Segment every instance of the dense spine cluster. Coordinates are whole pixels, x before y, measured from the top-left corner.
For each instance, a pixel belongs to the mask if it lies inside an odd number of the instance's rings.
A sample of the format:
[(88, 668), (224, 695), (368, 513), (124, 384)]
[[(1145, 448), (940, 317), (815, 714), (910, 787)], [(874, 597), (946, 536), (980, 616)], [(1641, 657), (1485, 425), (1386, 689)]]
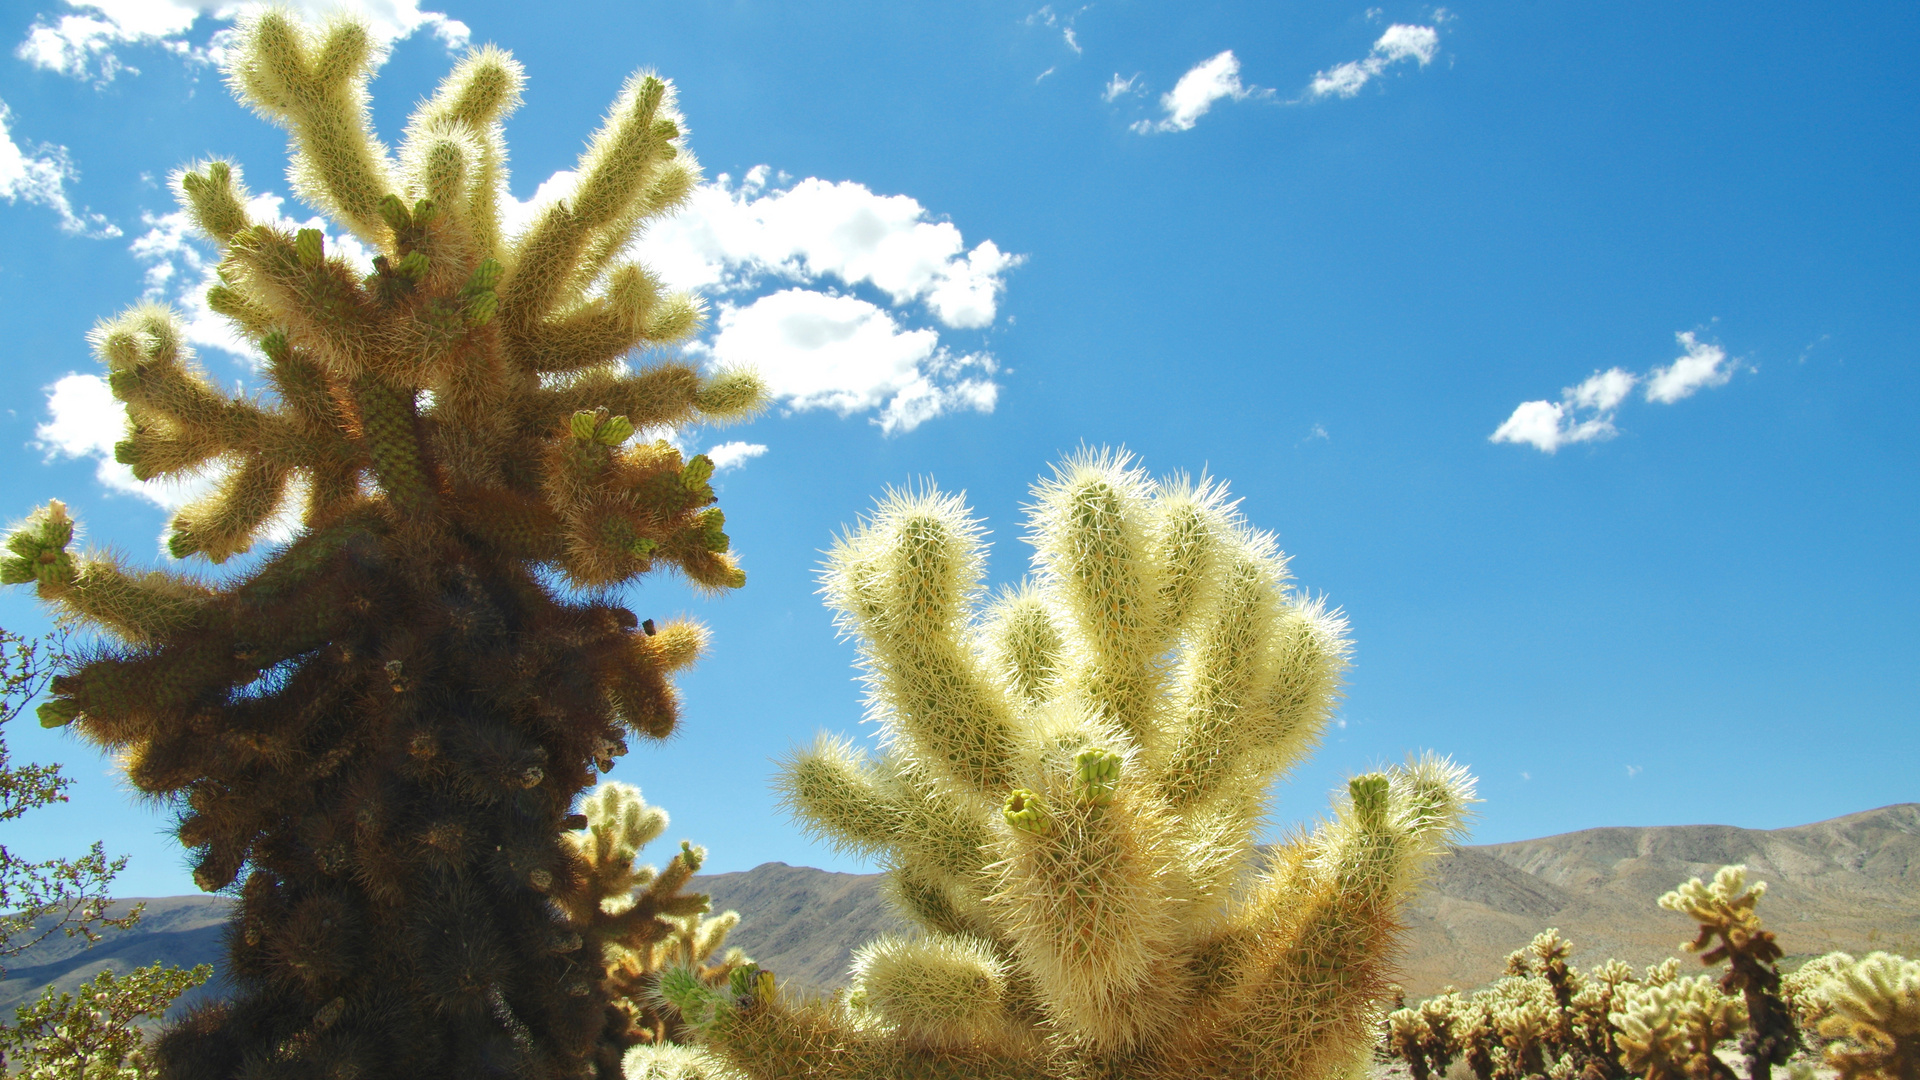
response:
[[(147, 304), (100, 326), (93, 342), (130, 422), (116, 455), (143, 479), (214, 473), (215, 490), (173, 517), (170, 551), (222, 563), (282, 528), (292, 536), (219, 582), (69, 551), (75, 526), (54, 502), (10, 535), (0, 572), (108, 639), (59, 679), (40, 716), (116, 751), (139, 791), (174, 801), (199, 886), (238, 893), (229, 946), (230, 1000), (195, 1013), (159, 1041), (165, 1076), (607, 1076), (603, 890), (590, 859), (567, 839), (575, 796), (636, 737), (664, 737), (677, 721), (669, 674), (695, 660), (703, 635), (692, 624), (645, 622), (611, 600), (612, 587), (664, 568), (714, 590), (741, 585), (709, 482), (711, 463), (634, 433), (749, 416), (763, 396), (751, 374), (709, 374), (670, 358), (631, 368), (628, 353), (685, 338), (701, 313), (621, 254), (640, 228), (683, 201), (698, 178), (664, 81), (633, 78), (579, 164), (576, 193), (545, 208), (521, 236), (504, 235), (505, 159), (501, 121), (520, 99), (520, 67), (495, 48), (473, 51), (414, 115), (397, 156), (370, 132), (365, 88), (377, 51), (364, 26), (344, 20), (313, 29), (271, 10), (243, 24), (229, 71), (240, 98), (291, 132), (294, 190), (378, 253), (366, 275), (326, 248), (321, 232), (254, 223), (237, 167), (216, 160), (181, 173), (175, 186), (190, 217), (224, 252), (209, 303), (260, 349), (265, 397), (230, 396), (197, 367), (173, 313)], [(621, 920), (664, 937), (678, 909), (652, 889)]]
[(1425, 861), (1457, 833), (1472, 786), (1461, 770), (1435, 758), (1353, 779), (1329, 822), (1258, 867), (1253, 841), (1269, 784), (1315, 744), (1335, 705), (1347, 650), (1339, 617), (1293, 590), (1273, 539), (1244, 525), (1220, 485), (1151, 479), (1120, 454), (1084, 453), (1037, 487), (1030, 521), (1038, 574), (982, 607), (983, 543), (962, 501), (931, 490), (896, 493), (832, 550), (824, 590), (861, 650), (884, 750), (874, 757), (830, 736), (789, 762), (782, 787), (802, 821), (832, 841), (886, 863), (890, 897), (920, 933), (871, 942), (855, 956), (853, 988), (842, 1004), (795, 1004), (764, 995), (713, 995), (679, 983), (687, 1015), (702, 1015), (713, 1054), (749, 1076), (1155, 1077), (1268, 1076), (1304, 1080), (1332, 1075), (1368, 1049), (1404, 902)]

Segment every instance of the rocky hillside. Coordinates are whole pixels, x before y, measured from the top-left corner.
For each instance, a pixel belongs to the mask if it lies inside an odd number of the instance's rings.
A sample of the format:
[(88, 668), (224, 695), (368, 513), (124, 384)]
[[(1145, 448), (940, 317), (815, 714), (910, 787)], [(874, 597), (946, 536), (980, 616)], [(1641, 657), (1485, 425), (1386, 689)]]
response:
[[(1752, 830), (1710, 825), (1595, 829), (1506, 844), (1459, 847), (1440, 860), (1421, 899), (1409, 911), (1403, 982), (1413, 997), (1430, 993), (1445, 983), (1474, 987), (1499, 975), (1504, 957), (1545, 927), (1556, 927), (1576, 945), (1575, 963), (1586, 966), (1612, 956), (1640, 966), (1671, 956), (1692, 932), (1687, 920), (1657, 908), (1655, 898), (1690, 876), (1708, 876), (1722, 864), (1743, 863), (1770, 888), (1760, 910), (1794, 960), (1840, 948), (1856, 952), (1880, 949), (1920, 956), (1920, 805), (1911, 802), (1788, 829)], [(770, 862), (745, 872), (697, 877), (693, 888), (710, 893), (716, 910), (737, 909), (744, 920), (732, 939), (794, 989), (824, 990), (842, 984), (852, 950), (882, 931), (900, 929), (881, 896), (881, 875), (848, 875)], [(68, 990), (105, 966), (120, 971), (161, 959), (185, 965), (216, 961), (227, 900), (216, 897), (175, 897), (147, 901), (149, 914), (135, 931), (112, 935), (91, 951), (58, 937), (12, 960), (0, 985), (0, 1011), (11, 1007), (50, 983)]]

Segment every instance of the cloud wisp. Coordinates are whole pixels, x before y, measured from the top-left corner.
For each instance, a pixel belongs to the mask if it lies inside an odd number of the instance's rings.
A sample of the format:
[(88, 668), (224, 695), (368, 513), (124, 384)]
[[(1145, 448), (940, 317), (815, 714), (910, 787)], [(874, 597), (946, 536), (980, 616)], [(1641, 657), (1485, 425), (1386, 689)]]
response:
[[(231, 0), (65, 0), (65, 12), (38, 15), (14, 55), (43, 70), (104, 85), (122, 73), (139, 74), (119, 53), (125, 47), (154, 47), (196, 64), (218, 64), (224, 52), (227, 30), (216, 31), (207, 45), (193, 46), (186, 36), (200, 18), (229, 23), (256, 4)], [(451, 53), (465, 51), (471, 39), (467, 25), (440, 12), (422, 10), (417, 0), (290, 0), (285, 4), (309, 21), (320, 21), (343, 9), (364, 19), (383, 49), (424, 29), (440, 39)]]
[[(1182, 75), (1172, 90), (1162, 96), (1160, 101), (1165, 116), (1158, 120), (1139, 120), (1130, 129), (1142, 134), (1191, 130), (1202, 116), (1210, 111), (1215, 102), (1225, 99), (1240, 101), (1250, 98), (1271, 96), (1272, 90), (1243, 84), (1240, 79), (1240, 62), (1231, 50), (1226, 50), (1199, 63)], [(1109, 83), (1107, 100), (1112, 101), (1123, 90), (1131, 88), (1131, 79), (1119, 90), (1114, 89), (1118, 75)]]
[(1641, 376), (1616, 366), (1596, 373), (1577, 385), (1563, 389), (1560, 401), (1538, 400), (1522, 402), (1489, 438), (1491, 442), (1529, 445), (1551, 455), (1564, 445), (1609, 440), (1619, 433), (1614, 421), (1618, 408), (1641, 386), (1646, 402), (1670, 405), (1704, 388), (1724, 385), (1732, 376), (1735, 362), (1720, 345), (1699, 341), (1694, 331), (1681, 331), (1674, 336), (1684, 353), (1668, 365), (1657, 366)]
[(110, 238), (120, 236), (122, 231), (100, 214), (84, 210), (76, 212), (66, 191), (66, 183), (78, 178), (65, 147), (43, 144), (28, 149), (15, 142), (12, 133), (12, 114), (4, 102), (0, 100), (0, 197), (11, 203), (23, 201), (53, 210), (60, 218), (62, 231), (92, 238)]
[(1413, 59), (1422, 69), (1432, 62), (1438, 52), (1438, 33), (1435, 27), (1394, 23), (1375, 43), (1367, 56), (1359, 60), (1346, 62), (1315, 74), (1306, 91), (1307, 98), (1316, 100), (1330, 98), (1353, 98), (1369, 82), (1385, 73), (1391, 65)]

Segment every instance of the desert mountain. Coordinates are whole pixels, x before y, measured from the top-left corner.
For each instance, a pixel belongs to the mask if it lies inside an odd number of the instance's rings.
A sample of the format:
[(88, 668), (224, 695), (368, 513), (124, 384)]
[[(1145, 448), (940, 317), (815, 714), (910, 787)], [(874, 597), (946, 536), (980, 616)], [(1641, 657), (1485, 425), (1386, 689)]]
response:
[[(1789, 954), (1789, 963), (1836, 949), (1920, 954), (1920, 803), (1909, 802), (1794, 828), (1758, 830), (1708, 825), (1593, 829), (1514, 843), (1458, 847), (1440, 859), (1421, 898), (1408, 910), (1403, 982), (1411, 996), (1423, 996), (1450, 982), (1467, 989), (1500, 975), (1504, 957), (1545, 927), (1557, 927), (1576, 947), (1574, 962), (1584, 967), (1613, 956), (1641, 967), (1674, 954), (1693, 929), (1685, 918), (1656, 907), (1657, 897), (1690, 877), (1709, 876), (1721, 865), (1743, 862), (1769, 889), (1760, 911)], [(881, 875), (849, 875), (768, 862), (747, 872), (697, 876), (691, 888), (711, 894), (714, 910), (737, 909), (744, 920), (731, 938), (791, 989), (826, 990), (843, 984), (851, 951), (879, 933), (903, 929), (881, 896)], [(0, 984), (0, 1010), (8, 1010), (50, 984), (69, 990), (106, 966), (120, 972), (161, 959), (183, 965), (218, 962), (220, 933), (229, 901), (222, 897), (172, 897), (147, 901), (147, 915), (135, 930), (111, 935), (91, 950), (58, 936), (12, 959)]]

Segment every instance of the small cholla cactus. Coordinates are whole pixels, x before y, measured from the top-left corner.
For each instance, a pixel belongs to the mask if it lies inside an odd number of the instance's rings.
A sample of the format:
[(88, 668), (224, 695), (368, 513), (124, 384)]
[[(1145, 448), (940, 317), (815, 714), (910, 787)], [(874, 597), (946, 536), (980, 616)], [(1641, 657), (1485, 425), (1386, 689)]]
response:
[(1678, 978), (1659, 985), (1632, 987), (1623, 997), (1621, 1008), (1611, 1015), (1624, 1066), (1646, 1080), (1737, 1080), (1736, 1074), (1715, 1054), (1719, 1044), (1746, 1028), (1747, 1021), (1743, 1000), (1722, 995), (1716, 983), (1706, 976)]
[(1331, 714), (1346, 653), (1341, 619), (1292, 589), (1272, 538), (1246, 528), (1217, 484), (1151, 480), (1120, 454), (1082, 453), (1037, 487), (1030, 522), (1038, 575), (982, 608), (980, 527), (958, 499), (930, 490), (895, 493), (831, 552), (824, 588), (846, 631), (860, 641), (872, 708), (887, 745), (873, 758), (830, 736), (791, 761), (782, 784), (800, 818), (833, 841), (886, 863), (890, 895), (920, 936), (882, 939), (862, 951), (847, 1006), (719, 1003), (705, 1037), (714, 1051), (751, 1076), (1162, 1077), (1225, 1075), (1313, 1080), (1342, 1073), (1372, 1051), (1401, 907), (1426, 864), (1459, 829), (1472, 789), (1463, 771), (1437, 758), (1352, 779), (1326, 826), (1290, 841), (1265, 870), (1256, 869), (1253, 840), (1269, 784), (1315, 742)]
[(713, 590), (741, 585), (709, 481), (713, 464), (634, 433), (749, 416), (763, 396), (752, 375), (710, 375), (669, 356), (632, 368), (630, 351), (672, 345), (696, 328), (700, 307), (622, 256), (635, 233), (685, 200), (697, 179), (665, 81), (634, 77), (579, 163), (575, 193), (546, 207), (520, 236), (504, 235), (505, 119), (520, 99), (521, 68), (502, 51), (475, 49), (415, 112), (396, 157), (371, 132), (366, 88), (380, 51), (367, 27), (343, 18), (316, 29), (271, 8), (245, 20), (230, 48), (229, 80), (242, 101), (291, 132), (294, 191), (376, 252), (367, 275), (327, 248), (322, 232), (255, 223), (237, 166), (215, 160), (182, 171), (175, 188), (189, 219), (224, 250), (207, 303), (259, 352), (264, 396), (229, 395), (195, 364), (177, 315), (146, 304), (100, 326), (92, 341), (130, 423), (115, 455), (143, 480), (213, 472), (215, 490), (175, 514), (166, 541), (173, 556), (223, 563), (284, 528), (293, 536), (218, 583), (170, 571), (135, 571), (110, 554), (72, 554), (73, 521), (53, 502), (8, 536), (0, 580), (31, 585), (64, 616), (100, 629), (110, 641), (58, 679), (40, 717), (116, 751), (134, 788), (174, 803), (201, 889), (238, 888), (227, 971), (232, 997), (200, 1008), (157, 1042), (163, 1076), (389, 1075), (557, 1078), (618, 1071), (605, 1053), (597, 872), (563, 835), (575, 796), (635, 738), (664, 738), (677, 722), (671, 675), (700, 651), (697, 627), (643, 621), (611, 600), (613, 587), (665, 568)]
[(1920, 1080), (1920, 962), (1877, 951), (1858, 961), (1832, 964), (1823, 986), (1817, 992), (1820, 1010), (1825, 1014), (1818, 1025), (1820, 1033), (1831, 1040), (1825, 1058), (1843, 1080)]
[(1781, 997), (1793, 1014), (1797, 1025), (1804, 1034), (1818, 1040), (1820, 1024), (1832, 1013), (1824, 993), (1838, 972), (1855, 964), (1856, 958), (1841, 950), (1811, 959), (1781, 979)]
[(1749, 1068), (1749, 1080), (1770, 1080), (1772, 1067), (1785, 1065), (1800, 1042), (1794, 1019), (1780, 996), (1781, 977), (1776, 964), (1783, 954), (1770, 931), (1763, 929), (1755, 908), (1765, 893), (1765, 883), (1747, 885), (1744, 865), (1722, 866), (1710, 884), (1695, 878), (1659, 898), (1659, 906), (1688, 915), (1700, 924), (1698, 936), (1682, 948), (1699, 954), (1704, 965), (1729, 964), (1720, 984), (1724, 992), (1741, 994), (1745, 1000), (1749, 1027), (1740, 1044)]
[[(1413, 1080), (1427, 1080), (1436, 1070), (1436, 1064), (1429, 1058), (1428, 1047), (1436, 1038), (1424, 1010), (1401, 1008), (1389, 1013), (1386, 1044), (1389, 1051), (1406, 1062)], [(1439, 1067), (1437, 1071), (1444, 1076), (1444, 1067)]]
[(636, 786), (610, 781), (600, 784), (584, 801), (577, 820), (584, 827), (569, 834), (591, 879), (579, 909), (568, 913), (575, 924), (585, 927), (589, 942), (605, 959), (605, 985), (610, 1001), (600, 1055), (604, 1066), (617, 1069), (628, 1048), (640, 1043), (675, 1041), (685, 1033), (676, 1013), (661, 1007), (653, 992), (660, 971), (670, 963), (693, 971), (710, 985), (723, 985), (732, 968), (746, 960), (737, 948), (718, 964), (705, 963), (739, 921), (738, 912), (728, 911), (712, 917), (707, 896), (680, 892), (704, 862), (705, 850), (686, 841), (663, 870), (636, 862), (640, 851), (664, 834), (670, 820), (665, 810), (647, 804)]

